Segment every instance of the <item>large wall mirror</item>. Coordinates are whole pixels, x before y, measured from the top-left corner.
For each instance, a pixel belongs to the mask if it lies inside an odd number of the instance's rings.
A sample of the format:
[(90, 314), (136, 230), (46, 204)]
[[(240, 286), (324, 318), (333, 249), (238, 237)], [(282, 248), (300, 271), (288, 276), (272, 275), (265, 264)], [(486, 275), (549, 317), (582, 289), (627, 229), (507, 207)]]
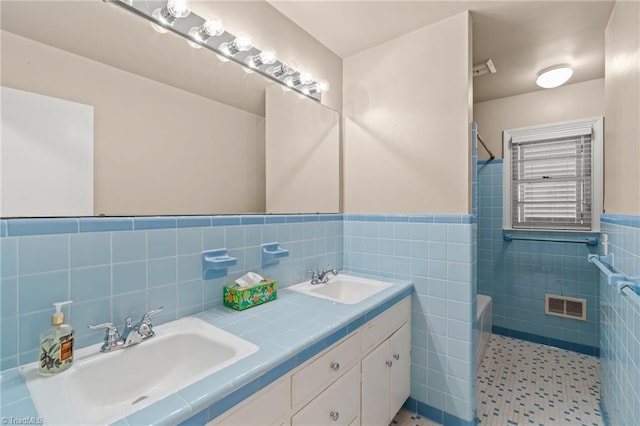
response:
[[(276, 84), (256, 74), (247, 73), (237, 63), (221, 61), (214, 52), (191, 48), (178, 36), (154, 32), (147, 22), (111, 4), (98, 0), (89, 2), (67, 1), (2, 1), (1, 85), (7, 87), (93, 107), (93, 215), (119, 216), (128, 215), (167, 215), (261, 213), (266, 212), (265, 160), (265, 89)], [(21, 213), (22, 216), (54, 216), (58, 214)], [(299, 209), (291, 206), (290, 211), (307, 212), (302, 204)], [(300, 95), (290, 92), (286, 95), (301, 99)]]

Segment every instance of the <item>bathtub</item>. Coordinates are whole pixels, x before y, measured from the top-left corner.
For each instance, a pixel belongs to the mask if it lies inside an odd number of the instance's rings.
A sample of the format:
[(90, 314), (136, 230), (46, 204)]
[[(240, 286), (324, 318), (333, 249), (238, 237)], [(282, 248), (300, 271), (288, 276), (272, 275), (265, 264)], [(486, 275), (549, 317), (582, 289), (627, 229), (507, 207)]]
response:
[(492, 328), (492, 298), (489, 296), (478, 294), (477, 297), (477, 321), (475, 329), (476, 335), (476, 356), (477, 366), (479, 367), (490, 339)]

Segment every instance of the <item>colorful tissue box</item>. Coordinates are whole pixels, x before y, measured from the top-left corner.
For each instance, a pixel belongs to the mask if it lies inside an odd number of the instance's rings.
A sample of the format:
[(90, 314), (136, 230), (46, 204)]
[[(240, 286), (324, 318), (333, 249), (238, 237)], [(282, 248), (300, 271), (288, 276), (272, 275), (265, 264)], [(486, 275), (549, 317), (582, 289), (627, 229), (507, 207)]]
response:
[(277, 299), (277, 281), (265, 280), (255, 286), (247, 288), (240, 288), (236, 286), (224, 286), (223, 291), (223, 305), (240, 311)]

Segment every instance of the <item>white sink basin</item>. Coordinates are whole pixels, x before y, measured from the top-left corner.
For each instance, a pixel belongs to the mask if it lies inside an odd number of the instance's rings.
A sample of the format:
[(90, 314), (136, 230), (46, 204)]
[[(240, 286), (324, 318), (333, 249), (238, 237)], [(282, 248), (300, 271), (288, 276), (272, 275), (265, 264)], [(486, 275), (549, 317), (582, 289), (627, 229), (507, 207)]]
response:
[(99, 344), (76, 351), (74, 364), (68, 371), (49, 377), (39, 376), (36, 363), (23, 366), (21, 370), (39, 414), (48, 424), (57, 425), (88, 424), (108, 424), (151, 404), (257, 351), (257, 346), (211, 325), (197, 318), (188, 317), (155, 327), (156, 336), (137, 345), (108, 353), (101, 353)]
[(346, 304), (355, 304), (393, 285), (392, 283), (347, 275), (339, 274), (341, 275), (331, 277), (327, 283), (321, 284), (312, 284), (308, 281), (288, 287), (289, 289), (317, 297), (327, 299)]

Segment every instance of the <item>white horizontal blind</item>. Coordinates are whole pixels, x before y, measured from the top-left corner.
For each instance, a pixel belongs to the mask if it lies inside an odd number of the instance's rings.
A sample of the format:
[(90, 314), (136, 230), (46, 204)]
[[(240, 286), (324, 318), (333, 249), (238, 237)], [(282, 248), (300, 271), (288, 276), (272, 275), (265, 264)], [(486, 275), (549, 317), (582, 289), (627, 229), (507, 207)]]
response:
[(590, 230), (592, 226), (592, 208), (593, 190), (592, 167), (592, 136), (589, 128), (574, 129), (573, 134), (555, 135), (546, 139), (521, 137), (512, 139), (511, 154), (511, 224), (514, 229), (557, 229)]

